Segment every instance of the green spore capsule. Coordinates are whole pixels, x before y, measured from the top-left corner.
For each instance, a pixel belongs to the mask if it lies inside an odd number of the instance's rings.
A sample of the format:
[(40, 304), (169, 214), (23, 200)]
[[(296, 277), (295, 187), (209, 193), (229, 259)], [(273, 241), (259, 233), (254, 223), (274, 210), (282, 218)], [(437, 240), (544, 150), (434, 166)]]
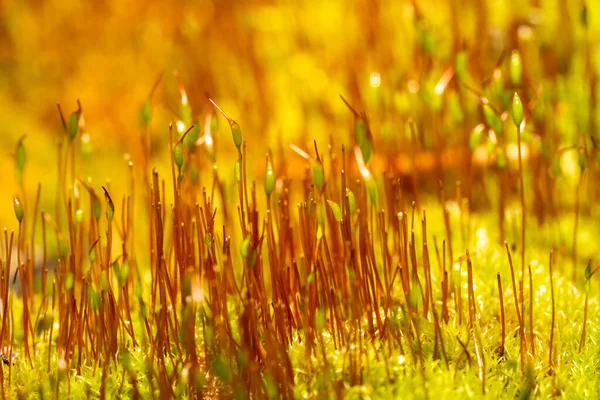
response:
[(354, 128), (354, 133), (356, 142), (359, 146), (363, 146), (362, 145), (366, 139), (367, 133), (366, 126), (364, 122), (361, 118), (357, 118), (355, 119)]
[(268, 159), (267, 162), (267, 169), (265, 179), (265, 192), (267, 196), (270, 196), (274, 190), (275, 186), (275, 175), (272, 164)]
[(15, 194), (13, 197), (14, 205), (14, 209), (15, 215), (19, 223), (21, 223), (24, 217), (24, 210), (22, 205), (19, 199)]
[(322, 189), (324, 180), (324, 170), (322, 164), (316, 161), (312, 163), (313, 180), (315, 185), (315, 186), (319, 191)]
[(474, 152), (477, 147), (480, 143), (483, 137), (484, 128), (483, 124), (479, 124), (481, 125), (476, 126), (471, 132), (469, 136), (469, 150), (470, 152)]
[(173, 148), (173, 158), (175, 165), (179, 168), (183, 167), (184, 158), (182, 146), (179, 144)]
[(467, 64), (467, 53), (464, 51), (459, 51), (461, 52), (457, 53), (455, 63), (455, 67), (456, 73), (460, 80), (465, 80), (467, 77), (467, 71), (468, 73)]
[(182, 122), (187, 126), (191, 125), (192, 121), (192, 112), (191, 107), (187, 104), (182, 104), (180, 107), (180, 113)]
[(242, 141), (242, 134), (241, 129), (239, 125), (236, 121), (232, 120), (229, 120), (229, 122), (232, 134), (233, 140), (235, 145), (238, 149), (239, 150), (241, 149)]
[(516, 92), (515, 92), (513, 97), (512, 106), (512, 114), (513, 122), (518, 129), (521, 125), (523, 121), (523, 106), (520, 98)]
[(348, 189), (346, 189), (346, 194), (348, 198), (349, 208), (350, 214), (354, 214), (356, 211), (356, 200), (354, 195), (352, 191)]
[(104, 191), (105, 195), (105, 199), (107, 203), (106, 213), (106, 217), (109, 222), (113, 220), (114, 216), (114, 213), (115, 209), (114, 204), (107, 190), (103, 187), (102, 187)]
[(501, 133), (503, 129), (503, 124), (500, 118), (489, 104), (485, 103), (482, 106), (482, 108), (484, 117), (488, 126), (493, 129), (497, 133)]
[(97, 222), (99, 221), (101, 214), (101, 204), (98, 198), (94, 195), (93, 198), (92, 202), (93, 214), (96, 221)]
[(152, 117), (152, 103), (150, 98), (147, 98), (142, 105), (140, 112), (140, 119), (143, 127), (146, 127), (149, 123)]
[(342, 218), (342, 212), (341, 207), (335, 202), (330, 200), (326, 200), (330, 208), (331, 209), (335, 219), (337, 222), (341, 222)]
[(71, 140), (74, 140), (78, 132), (80, 116), (82, 111), (78, 110), (74, 112), (70, 115), (70, 116), (68, 124), (68, 133)]
[(520, 55), (519, 51), (515, 49), (511, 54), (509, 68), (509, 74), (511, 82), (513, 86), (520, 86), (522, 77), (522, 64)]
[(588, 280), (591, 278), (592, 272), (591, 265), (588, 264), (585, 271), (585, 279)]
[(189, 149), (192, 149), (195, 145), (200, 135), (201, 128), (199, 122), (196, 122), (193, 127), (186, 135), (183, 140), (183, 144)]

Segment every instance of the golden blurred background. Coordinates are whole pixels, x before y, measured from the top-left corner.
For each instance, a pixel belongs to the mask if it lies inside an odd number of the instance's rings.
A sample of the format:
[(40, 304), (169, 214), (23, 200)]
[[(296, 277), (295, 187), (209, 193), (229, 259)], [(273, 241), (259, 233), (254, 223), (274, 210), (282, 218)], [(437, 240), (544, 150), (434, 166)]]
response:
[[(33, 196), (38, 181), (42, 182), (42, 208), (53, 209), (56, 178), (57, 143), (64, 135), (55, 103), (60, 103), (67, 114), (76, 109), (78, 98), (82, 103), (86, 135), (79, 170), (99, 184), (110, 178), (116, 193), (125, 191), (128, 159), (140, 166), (142, 127), (139, 114), (159, 74), (163, 76), (152, 98), (152, 165), (164, 165), (168, 160), (168, 122), (176, 120), (181, 99), (175, 73), (187, 93), (195, 121), (202, 121), (212, 109), (204, 93), (209, 93), (229, 115), (240, 123), (250, 151), (263, 165), (266, 148), (294, 142), (307, 149), (314, 138), (324, 145), (332, 136), (337, 143), (351, 143), (352, 116), (339, 98), (340, 93), (371, 117), (376, 150), (406, 135), (406, 118), (427, 118), (418, 104), (425, 100), (410, 85), (432, 86), (455, 61), (458, 50), (468, 49), (473, 80), (477, 86), (490, 76), (503, 53), (518, 45), (531, 75), (543, 67), (565, 75), (564, 84), (583, 89), (587, 83), (569, 70), (584, 68), (583, 41), (599, 38), (600, 24), (592, 23), (600, 8), (596, 1), (587, 3), (588, 33), (578, 28), (584, 3), (577, 0), (526, 1), (478, 0), (350, 1), (332, 0), (266, 1), (192, 0), (172, 1), (106, 0), (85, 2), (69, 0), (4, 0), (0, 8), (0, 137), (4, 157), (0, 203), (0, 226), (16, 227), (12, 207), (12, 195), (18, 191), (12, 159), (18, 138), (27, 133), (25, 179), (29, 196)], [(231, 154), (235, 151), (228, 128), (221, 117), (219, 154)], [(544, 46), (552, 46), (556, 66), (539, 57)], [(423, 124), (424, 148), (433, 140), (427, 125)], [(449, 142), (462, 140), (464, 134), (453, 136), (451, 126), (447, 131)], [(565, 123), (564, 134), (576, 129)], [(476, 122), (462, 124), (470, 130)], [(592, 62), (597, 65), (597, 51)], [(471, 108), (478, 106), (473, 98)]]

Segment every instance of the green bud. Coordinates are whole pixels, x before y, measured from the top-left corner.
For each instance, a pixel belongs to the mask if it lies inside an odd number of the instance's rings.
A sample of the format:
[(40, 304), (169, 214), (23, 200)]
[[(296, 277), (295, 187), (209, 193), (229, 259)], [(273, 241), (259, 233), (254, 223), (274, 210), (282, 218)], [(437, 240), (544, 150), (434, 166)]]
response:
[(22, 205), (19, 199), (16, 195), (13, 195), (14, 205), (14, 209), (15, 215), (19, 223), (21, 223), (24, 217), (24, 210)]
[(518, 129), (521, 125), (523, 121), (523, 106), (521, 100), (516, 92), (515, 93), (513, 97), (512, 108), (512, 113), (513, 121)]
[(173, 149), (173, 158), (175, 165), (179, 168), (181, 168), (183, 164), (184, 160), (183, 150), (181, 144), (177, 144)]
[(515, 49), (511, 54), (509, 68), (509, 74), (511, 82), (513, 86), (520, 86), (522, 77), (522, 64), (520, 55), (519, 51)]

